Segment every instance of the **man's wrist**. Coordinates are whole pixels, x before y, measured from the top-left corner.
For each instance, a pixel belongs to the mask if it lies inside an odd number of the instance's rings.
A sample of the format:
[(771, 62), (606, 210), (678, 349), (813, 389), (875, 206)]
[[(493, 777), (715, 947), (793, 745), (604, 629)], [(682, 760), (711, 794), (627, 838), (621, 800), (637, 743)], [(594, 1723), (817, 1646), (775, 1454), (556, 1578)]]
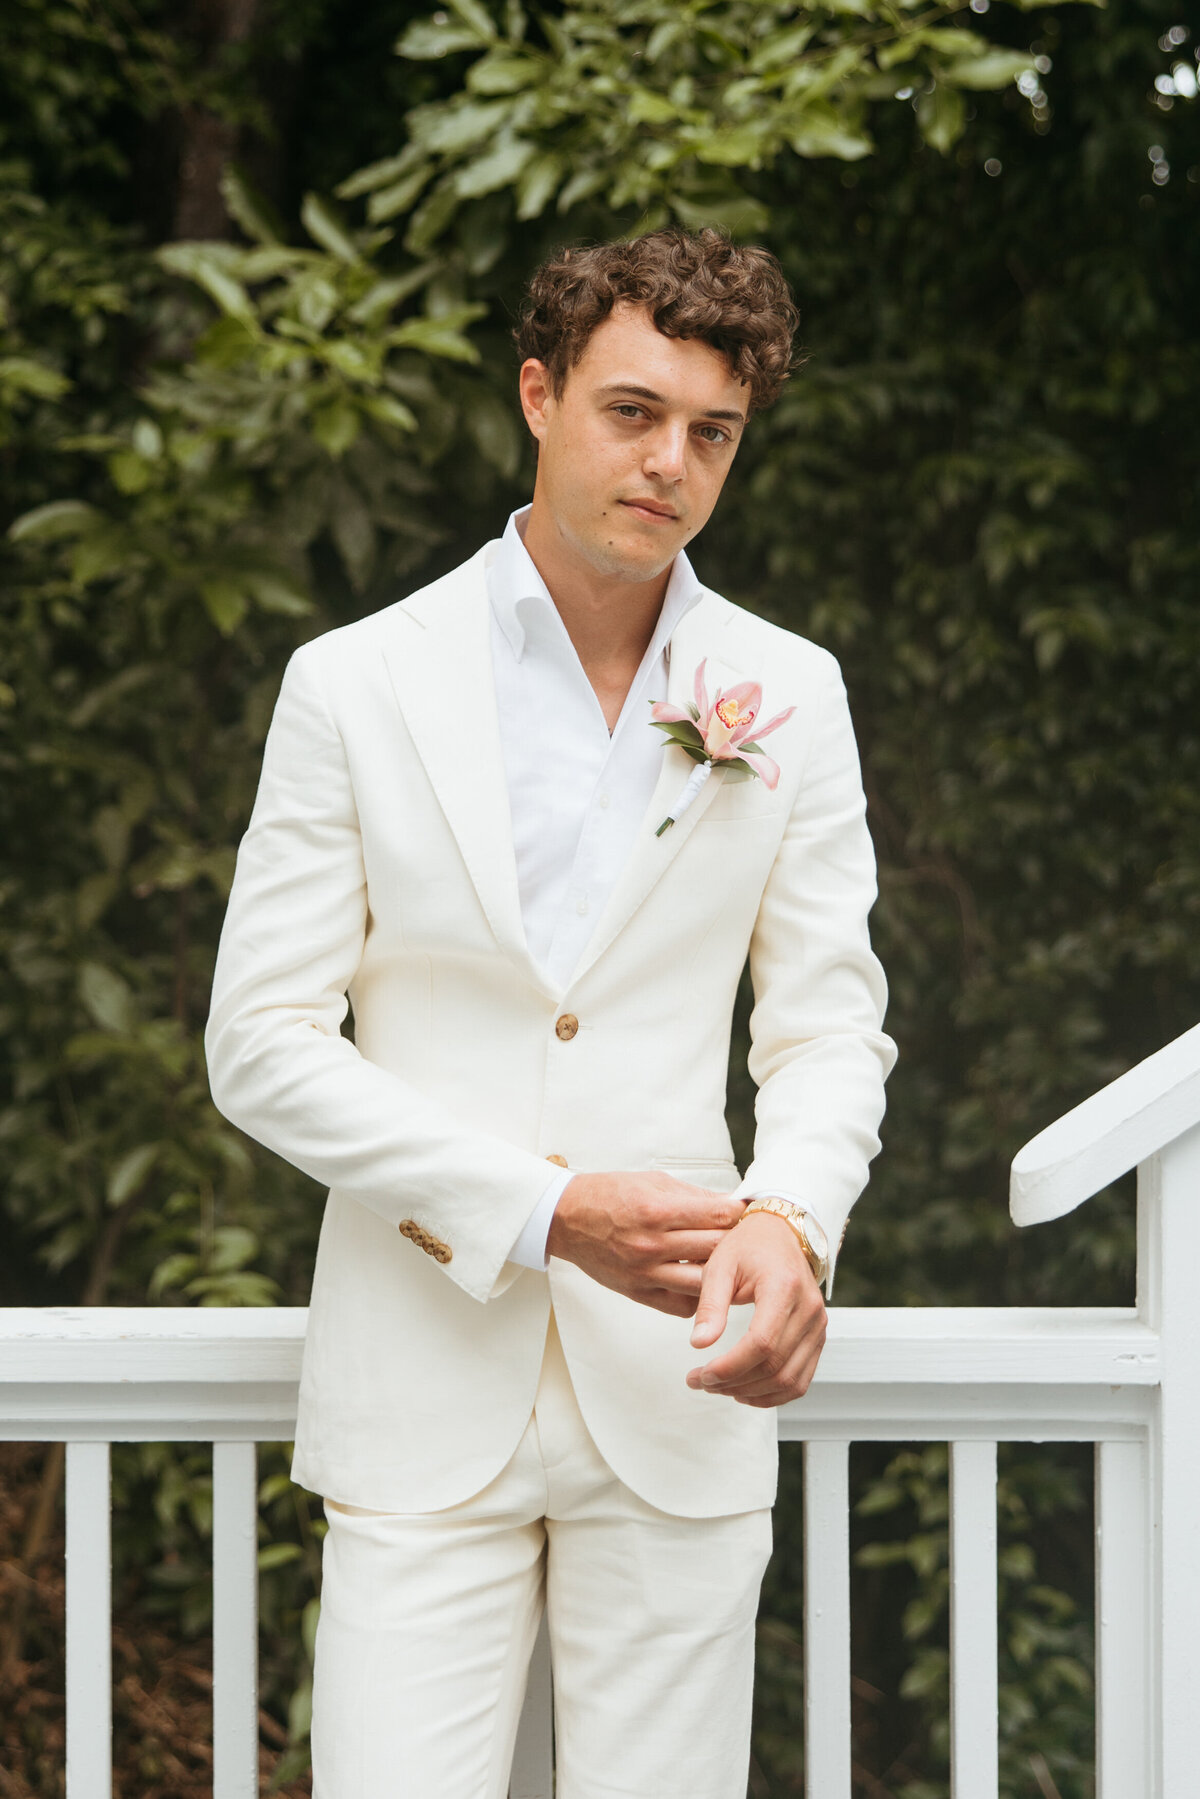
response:
[(756, 1214), (778, 1216), (791, 1230), (798, 1242), (818, 1285), (823, 1284), (827, 1278), (829, 1265), (828, 1243), (823, 1229), (816, 1217), (798, 1202), (773, 1193), (755, 1194), (747, 1204), (742, 1219)]

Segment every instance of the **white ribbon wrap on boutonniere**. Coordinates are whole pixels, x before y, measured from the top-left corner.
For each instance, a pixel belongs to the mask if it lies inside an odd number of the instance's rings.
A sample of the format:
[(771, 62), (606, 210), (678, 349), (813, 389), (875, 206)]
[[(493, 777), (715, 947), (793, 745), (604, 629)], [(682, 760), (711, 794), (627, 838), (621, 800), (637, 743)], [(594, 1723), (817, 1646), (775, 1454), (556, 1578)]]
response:
[(717, 692), (710, 704), (704, 680), (707, 657), (697, 667), (694, 678), (694, 700), (683, 708), (664, 701), (652, 702), (652, 723), (697, 763), (655, 834), (660, 836), (685, 813), (717, 765), (724, 769), (726, 781), (758, 776), (773, 791), (779, 779), (779, 765), (761, 751), (759, 740), (785, 723), (796, 710), (790, 706), (754, 730), (761, 705), (763, 691), (759, 682), (744, 681)]

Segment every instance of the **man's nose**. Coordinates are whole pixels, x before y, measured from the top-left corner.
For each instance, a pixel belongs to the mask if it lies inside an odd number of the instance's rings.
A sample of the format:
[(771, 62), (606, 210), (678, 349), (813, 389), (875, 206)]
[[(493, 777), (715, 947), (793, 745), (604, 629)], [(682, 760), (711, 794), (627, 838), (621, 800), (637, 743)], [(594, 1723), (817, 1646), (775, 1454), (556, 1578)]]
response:
[(643, 467), (646, 474), (660, 480), (675, 483), (683, 479), (686, 472), (688, 441), (686, 427), (665, 426), (653, 434), (645, 447)]

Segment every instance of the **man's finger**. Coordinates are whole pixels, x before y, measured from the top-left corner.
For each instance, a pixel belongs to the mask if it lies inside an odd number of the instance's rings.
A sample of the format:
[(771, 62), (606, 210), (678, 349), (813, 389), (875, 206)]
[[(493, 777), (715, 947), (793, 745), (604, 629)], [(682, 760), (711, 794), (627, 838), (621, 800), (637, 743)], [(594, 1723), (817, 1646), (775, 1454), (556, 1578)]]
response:
[[(698, 1385), (719, 1388), (730, 1383), (768, 1376), (771, 1372), (764, 1362), (768, 1345), (775, 1345), (787, 1336), (788, 1309), (780, 1294), (773, 1294), (768, 1290), (757, 1294), (754, 1322), (750, 1330), (728, 1351), (693, 1373), (698, 1377)], [(715, 1341), (720, 1331), (701, 1339), (694, 1330), (692, 1336), (693, 1347), (703, 1348)], [(705, 1288), (702, 1284), (698, 1317), (704, 1317)], [(725, 1305), (727, 1311), (733, 1284), (733, 1276), (731, 1271)]]
[(631, 1296), (651, 1308), (679, 1317), (692, 1317), (696, 1308), (696, 1299), (694, 1295), (690, 1296), (677, 1294), (660, 1287), (651, 1287)]
[(694, 1348), (705, 1348), (717, 1341), (725, 1329), (736, 1278), (736, 1263), (732, 1258), (726, 1257), (708, 1263), (704, 1270), (695, 1322), (690, 1341)]
[(660, 1254), (663, 1261), (703, 1264), (707, 1261), (726, 1233), (719, 1230), (668, 1230), (662, 1232), (659, 1241)]
[(774, 1403), (780, 1403), (797, 1394), (799, 1388), (810, 1383), (819, 1360), (820, 1349), (806, 1339), (788, 1360), (783, 1370), (772, 1376), (764, 1373), (748, 1380), (728, 1385), (722, 1389), (730, 1397), (743, 1400), (775, 1397)]
[(700, 1295), (704, 1270), (703, 1265), (697, 1262), (677, 1262), (671, 1261), (653, 1267), (646, 1272), (645, 1280), (648, 1285), (666, 1290), (678, 1295), (686, 1295), (694, 1299)]
[(730, 1395), (736, 1402), (754, 1406), (777, 1406), (803, 1397), (807, 1392), (817, 1371), (821, 1350), (805, 1350), (803, 1355), (792, 1363), (784, 1374), (773, 1381), (760, 1382)]
[[(756, 1381), (781, 1381), (806, 1358), (814, 1359), (819, 1353), (823, 1320), (821, 1313), (808, 1318), (793, 1312), (785, 1317), (781, 1327), (774, 1328), (758, 1319), (746, 1337), (723, 1357), (716, 1359), (698, 1372), (714, 1378), (712, 1382), (720, 1391), (735, 1392)], [(728, 1365), (743, 1351), (748, 1356), (755, 1340), (758, 1345), (755, 1360), (739, 1360), (731, 1370)]]
[[(740, 1387), (754, 1381), (770, 1378), (770, 1370), (762, 1358), (762, 1347), (752, 1342), (748, 1335), (742, 1338), (734, 1350), (712, 1362), (691, 1370), (686, 1377), (688, 1385), (722, 1395), (729, 1395)], [(695, 1343), (693, 1332), (693, 1347), (705, 1347)]]
[(739, 1221), (745, 1209), (744, 1202), (732, 1198), (730, 1194), (676, 1183), (677, 1190), (669, 1195), (663, 1227), (668, 1230), (713, 1230), (723, 1233)]
[(813, 1377), (825, 1340), (822, 1315), (809, 1319), (799, 1331), (794, 1328), (783, 1338), (776, 1338), (772, 1346), (782, 1358), (781, 1365), (772, 1356), (773, 1367), (769, 1366), (765, 1353), (759, 1362), (731, 1378), (711, 1379), (715, 1363), (705, 1369), (693, 1371), (694, 1379), (689, 1375), (689, 1383), (719, 1395), (741, 1400), (758, 1400), (766, 1396), (772, 1404), (794, 1396), (799, 1386), (807, 1387)]

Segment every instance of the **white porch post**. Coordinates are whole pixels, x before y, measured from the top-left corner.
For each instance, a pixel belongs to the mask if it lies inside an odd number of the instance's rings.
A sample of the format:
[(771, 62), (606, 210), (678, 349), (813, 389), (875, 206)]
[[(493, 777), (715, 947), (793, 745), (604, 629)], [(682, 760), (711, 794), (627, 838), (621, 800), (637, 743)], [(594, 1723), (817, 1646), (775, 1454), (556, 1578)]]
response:
[(110, 1445), (105, 1441), (68, 1442), (66, 1450), (66, 1782), (68, 1799), (112, 1799)]
[(951, 1746), (951, 1788), (954, 1799), (998, 1799), (997, 1444), (989, 1441), (955, 1441), (949, 1445), (950, 1541)]
[(213, 1799), (258, 1799), (257, 1601), (258, 1597), (256, 1443), (219, 1441), (213, 1443)]
[(1098, 1442), (1095, 1457), (1096, 1799), (1155, 1799), (1151, 1738), (1152, 1636), (1150, 1627), (1154, 1573), (1151, 1532), (1150, 1457), (1146, 1440)]
[(848, 1442), (814, 1440), (805, 1443), (803, 1468), (805, 1745), (805, 1799), (850, 1799), (852, 1774)]
[(1139, 1185), (1140, 1246), (1145, 1256), (1139, 1305), (1161, 1333), (1163, 1372), (1155, 1436), (1158, 1531), (1156, 1574), (1161, 1670), (1158, 1684), (1161, 1761), (1153, 1791), (1171, 1798), (1195, 1791), (1197, 1778), (1196, 1711), (1200, 1682), (1200, 1368), (1200, 1129), (1197, 1125), (1169, 1143), (1157, 1159), (1158, 1168), (1147, 1168)]

